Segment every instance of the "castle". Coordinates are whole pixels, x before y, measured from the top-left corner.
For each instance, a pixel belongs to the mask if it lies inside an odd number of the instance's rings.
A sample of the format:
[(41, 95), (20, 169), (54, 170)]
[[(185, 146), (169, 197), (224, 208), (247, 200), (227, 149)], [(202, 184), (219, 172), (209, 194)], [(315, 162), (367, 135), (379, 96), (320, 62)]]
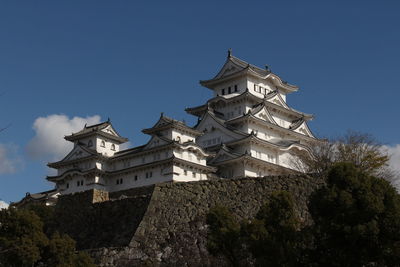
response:
[(309, 147), (316, 139), (307, 125), (307, 121), (312, 119), (312, 115), (303, 113), (289, 107), (285, 100), (287, 95), (298, 90), (296, 86), (287, 83), (267, 68), (263, 69), (250, 64), (236, 57), (229, 51), (226, 61), (216, 76), (212, 79), (200, 81), (201, 85), (211, 90), (214, 95), (205, 104), (195, 107), (187, 108), (185, 112), (198, 117), (198, 123), (191, 127), (180, 121), (169, 118), (162, 114), (154, 126), (142, 131), (151, 137), (147, 144), (121, 151), (120, 146), (128, 140), (120, 135), (109, 120), (95, 125), (86, 126), (80, 131), (64, 137), (68, 141), (73, 142), (74, 146), (71, 152), (58, 162), (49, 163), (48, 166), (57, 170), (57, 176), (47, 176), (47, 180), (55, 183), (55, 190), (50, 191), (51, 195), (66, 194), (95, 189), (111, 192), (165, 182), (186, 182), (220, 178), (256, 177), (289, 173), (294, 172), (292, 163), (296, 153), (309, 153)]

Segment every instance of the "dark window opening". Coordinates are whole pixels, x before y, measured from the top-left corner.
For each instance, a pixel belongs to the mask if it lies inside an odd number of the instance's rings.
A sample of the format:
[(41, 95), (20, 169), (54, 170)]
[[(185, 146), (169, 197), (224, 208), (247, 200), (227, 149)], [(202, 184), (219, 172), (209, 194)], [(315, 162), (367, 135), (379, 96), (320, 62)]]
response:
[(225, 89), (222, 89), (222, 95), (225, 95)]
[(236, 85), (234, 86), (235, 92), (238, 92), (238, 86)]
[(228, 94), (231, 94), (231, 87), (228, 87)]

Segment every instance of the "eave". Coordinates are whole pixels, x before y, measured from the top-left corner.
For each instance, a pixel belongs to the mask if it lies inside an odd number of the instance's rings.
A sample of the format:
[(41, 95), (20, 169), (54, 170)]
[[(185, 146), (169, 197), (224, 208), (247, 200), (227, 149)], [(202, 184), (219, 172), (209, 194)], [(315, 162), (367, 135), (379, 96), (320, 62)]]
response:
[(95, 159), (100, 160), (104, 160), (107, 158), (97, 154), (96, 155), (92, 155), (85, 157), (78, 158), (71, 160), (62, 160), (57, 162), (49, 163), (47, 165), (48, 167), (55, 168), (64, 167), (62, 166), (70, 165), (75, 163), (79, 163), (83, 161), (91, 160)]
[(83, 138), (88, 137), (95, 135), (99, 135), (104, 137), (118, 142), (119, 143), (124, 143), (128, 141), (128, 139), (123, 137), (112, 135), (104, 132), (100, 130), (101, 131), (96, 131), (88, 132), (80, 134), (74, 134), (67, 136), (64, 137), (65, 140), (70, 141), (72, 142)]
[(170, 123), (157, 127), (143, 129), (142, 132), (146, 134), (153, 134), (163, 130), (174, 128), (173, 129), (183, 130), (181, 131), (191, 134), (196, 137), (202, 135), (202, 133), (188, 126), (173, 122), (170, 122)]
[(229, 120), (224, 123), (229, 124), (234, 124), (238, 123), (242, 121), (252, 121), (258, 123), (258, 124), (266, 126), (272, 129), (275, 129), (284, 133), (288, 135), (299, 137), (302, 139), (306, 139), (309, 141), (313, 141), (317, 140), (313, 137), (310, 137), (306, 135), (293, 131), (290, 129), (285, 128), (276, 124), (271, 123), (258, 118), (253, 115), (249, 113), (246, 114), (246, 115), (236, 118)]

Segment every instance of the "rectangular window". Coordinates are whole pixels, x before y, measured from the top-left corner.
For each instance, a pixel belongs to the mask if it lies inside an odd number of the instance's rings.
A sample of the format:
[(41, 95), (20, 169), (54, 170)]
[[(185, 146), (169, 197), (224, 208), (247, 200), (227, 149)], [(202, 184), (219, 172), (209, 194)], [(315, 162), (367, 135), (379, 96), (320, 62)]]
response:
[(184, 174), (186, 177), (187, 173), (187, 170), (184, 170)]
[(223, 94), (221, 95), (225, 95), (225, 89), (222, 89), (221, 93)]
[(254, 91), (258, 92), (257, 91), (257, 85), (254, 84)]
[(228, 87), (228, 94), (231, 94), (231, 87)]
[(238, 86), (236, 85), (234, 86), (235, 92), (238, 92)]
[(149, 177), (152, 177), (152, 172), (150, 172)]
[(66, 186), (67, 190), (69, 187), (69, 183), (67, 183)]
[(120, 179), (120, 184), (124, 183), (123, 182), (123, 178)]
[(196, 178), (196, 172), (192, 172), (193, 179), (194, 178)]
[(136, 181), (138, 180), (138, 176), (136, 174), (134, 177), (135, 182)]
[(119, 183), (119, 179), (117, 179), (116, 182), (117, 186)]
[(77, 181), (77, 185), (79, 188), (80, 184), (80, 181)]

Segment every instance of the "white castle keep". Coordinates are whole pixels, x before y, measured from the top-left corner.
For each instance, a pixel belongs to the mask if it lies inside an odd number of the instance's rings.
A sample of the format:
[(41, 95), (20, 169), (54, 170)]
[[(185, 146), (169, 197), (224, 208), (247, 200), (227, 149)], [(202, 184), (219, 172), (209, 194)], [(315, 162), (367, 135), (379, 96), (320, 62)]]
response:
[(286, 96), (290, 93), (298, 91), (298, 87), (288, 84), (270, 70), (260, 68), (234, 57), (229, 50), (226, 62), (214, 78), (199, 83), (213, 92), (213, 97), (203, 105), (185, 109), (188, 113), (198, 117), (198, 123), (191, 127), (182, 122), (167, 117), (162, 114), (154, 126), (142, 131), (151, 136), (147, 144), (124, 150), (120, 150), (120, 145), (128, 141), (117, 132), (109, 120), (99, 124), (84, 127), (81, 131), (65, 137), (69, 141), (74, 143), (73, 150), (60, 161), (48, 164), (49, 167), (57, 169), (57, 176), (47, 176), (48, 180), (55, 183), (53, 193), (68, 194), (93, 189), (97, 189), (111, 192), (163, 182), (185, 182), (219, 178), (257, 177), (294, 172), (292, 164), (295, 153), (300, 152), (309, 153), (309, 147), (316, 139), (306, 124), (313, 116), (291, 109), (286, 102)]

